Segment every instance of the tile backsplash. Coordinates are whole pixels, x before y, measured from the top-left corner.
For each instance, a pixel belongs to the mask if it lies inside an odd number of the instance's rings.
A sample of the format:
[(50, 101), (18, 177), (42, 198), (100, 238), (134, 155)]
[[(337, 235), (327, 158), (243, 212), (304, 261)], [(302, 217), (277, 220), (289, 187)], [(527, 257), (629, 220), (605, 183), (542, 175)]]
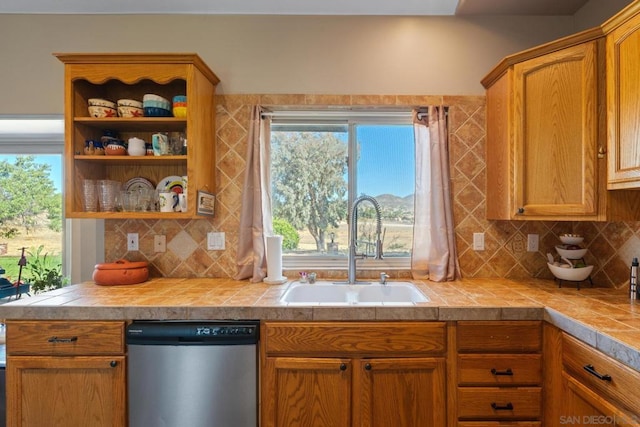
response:
[[(249, 117), (251, 105), (281, 105), (322, 107), (327, 105), (356, 106), (420, 106), (432, 104), (449, 106), (450, 157), (458, 255), (463, 277), (552, 278), (546, 264), (546, 252), (555, 253), (554, 246), (559, 243), (558, 235), (569, 232), (583, 234), (588, 251), (585, 260), (595, 266), (592, 278), (595, 286), (620, 287), (628, 283), (629, 265), (633, 256), (640, 256), (640, 222), (593, 222), (489, 221), (485, 219), (485, 98), (481, 96), (329, 95), (221, 95), (217, 97), (216, 157), (216, 176), (217, 184), (215, 214), (213, 219), (171, 220), (105, 220), (105, 259), (109, 262), (120, 258), (149, 261), (152, 276), (177, 277), (231, 277), (236, 273), (235, 260), (242, 189), (244, 177)], [(210, 231), (220, 231), (226, 234), (226, 249), (221, 251), (207, 251), (206, 234)], [(140, 251), (126, 252), (126, 233), (139, 233)], [(166, 234), (166, 253), (154, 253), (153, 243), (155, 234)], [(477, 232), (485, 232), (485, 251), (473, 251), (473, 235)], [(526, 252), (528, 234), (539, 234), (539, 252)]]

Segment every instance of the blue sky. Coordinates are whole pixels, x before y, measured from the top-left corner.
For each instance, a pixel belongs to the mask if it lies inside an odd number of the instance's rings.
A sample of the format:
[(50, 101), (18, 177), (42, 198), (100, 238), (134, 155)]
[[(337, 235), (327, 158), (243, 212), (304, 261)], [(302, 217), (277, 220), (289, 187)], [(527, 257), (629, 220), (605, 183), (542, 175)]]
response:
[[(35, 162), (41, 164), (46, 164), (50, 165), (50, 175), (55, 187), (58, 191), (62, 192), (62, 155), (35, 155)], [(0, 161), (7, 161), (10, 163), (14, 163), (14, 161), (17, 156), (15, 155), (0, 155)]]
[(358, 192), (374, 196), (385, 194), (392, 194), (403, 197), (414, 193), (415, 171), (413, 132), (413, 125), (382, 126), (378, 125), (359, 125), (357, 139), (360, 144), (360, 156), (358, 166)]

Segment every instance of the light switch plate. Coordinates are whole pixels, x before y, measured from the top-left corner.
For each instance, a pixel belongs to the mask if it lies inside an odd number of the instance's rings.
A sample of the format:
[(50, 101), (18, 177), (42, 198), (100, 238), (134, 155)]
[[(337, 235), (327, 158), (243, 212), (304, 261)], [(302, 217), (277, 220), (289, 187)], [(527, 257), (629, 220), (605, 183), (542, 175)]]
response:
[(127, 250), (130, 251), (138, 251), (139, 249), (138, 233), (128, 233), (127, 236)]
[(484, 251), (485, 249), (485, 244), (484, 233), (473, 233), (473, 250), (476, 251)]
[(225, 232), (209, 232), (207, 235), (207, 250), (225, 250)]
[(537, 234), (528, 234), (527, 239), (527, 251), (530, 252), (537, 252), (539, 248), (539, 235)]

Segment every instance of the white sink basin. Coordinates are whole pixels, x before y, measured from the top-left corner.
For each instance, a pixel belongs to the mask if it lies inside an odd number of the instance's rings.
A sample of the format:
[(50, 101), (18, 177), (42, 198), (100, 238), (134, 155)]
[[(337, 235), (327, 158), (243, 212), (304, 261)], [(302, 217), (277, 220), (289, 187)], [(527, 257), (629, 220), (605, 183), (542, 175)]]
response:
[(413, 305), (420, 302), (426, 302), (430, 300), (410, 282), (389, 282), (385, 285), (376, 283), (368, 284), (358, 284), (350, 285), (324, 281), (313, 284), (294, 282), (289, 286), (280, 301), (289, 305), (330, 305), (335, 306), (358, 305), (379, 305), (390, 306)]

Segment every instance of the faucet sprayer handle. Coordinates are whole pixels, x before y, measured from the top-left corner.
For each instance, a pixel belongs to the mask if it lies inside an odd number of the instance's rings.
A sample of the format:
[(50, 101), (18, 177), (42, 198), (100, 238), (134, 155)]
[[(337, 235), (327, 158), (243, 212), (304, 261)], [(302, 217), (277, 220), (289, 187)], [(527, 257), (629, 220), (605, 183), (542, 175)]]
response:
[(386, 284), (389, 277), (385, 272), (381, 272), (380, 275), (380, 283), (382, 284)]
[(383, 244), (382, 240), (378, 239), (376, 242), (376, 246), (375, 257), (376, 260), (380, 260), (383, 259)]

